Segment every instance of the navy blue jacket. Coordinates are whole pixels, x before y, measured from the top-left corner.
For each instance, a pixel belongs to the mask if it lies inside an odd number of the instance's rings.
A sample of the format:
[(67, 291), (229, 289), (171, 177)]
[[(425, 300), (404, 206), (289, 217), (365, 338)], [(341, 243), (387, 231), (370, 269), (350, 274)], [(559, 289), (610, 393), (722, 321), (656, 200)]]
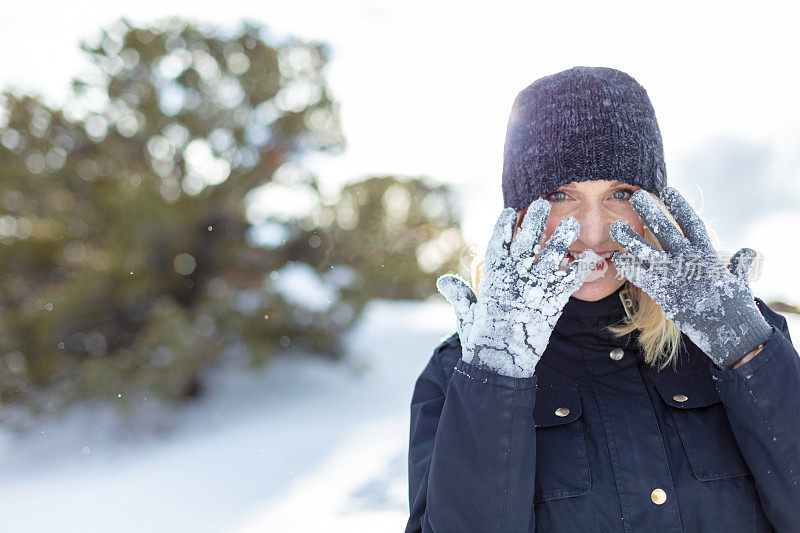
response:
[(792, 344), (785, 318), (754, 298), (773, 331), (762, 351), (738, 369), (720, 370), (685, 336), (677, 367), (657, 372), (644, 361), (633, 332), (619, 339), (603, 328), (625, 317), (618, 291), (594, 303), (570, 297), (532, 378), (516, 378), (500, 375), (463, 362), (457, 333), (440, 344), (418, 379), (412, 396), (409, 459), (410, 516), (405, 532), (427, 532), (692, 531), (800, 531), (800, 359)]

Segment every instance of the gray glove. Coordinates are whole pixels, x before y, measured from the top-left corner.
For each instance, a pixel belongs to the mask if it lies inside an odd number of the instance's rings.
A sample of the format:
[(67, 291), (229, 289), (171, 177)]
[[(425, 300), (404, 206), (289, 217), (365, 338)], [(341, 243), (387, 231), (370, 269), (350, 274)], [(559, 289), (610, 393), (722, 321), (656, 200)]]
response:
[(540, 198), (531, 204), (513, 241), (512, 236), (517, 214), (513, 208), (504, 208), (496, 224), (485, 255), (484, 275), (480, 283), (478, 297), (461, 277), (455, 274), (445, 274), (437, 279), (437, 288), (454, 307), (462, 350), (462, 359), (469, 363), (496, 373), (513, 377), (530, 377), (546, 347), (553, 329), (570, 295), (579, 288), (594, 266), (601, 258), (591, 250), (583, 251), (565, 271), (558, 268), (568, 249), (578, 236), (580, 227), (574, 216), (562, 220), (542, 251), (539, 241), (549, 215), (550, 203)]
[(613, 261), (619, 273), (644, 291), (660, 305), (665, 316), (676, 324), (719, 368), (730, 369), (745, 355), (768, 339), (773, 331), (757, 307), (750, 289), (747, 272), (756, 254), (752, 249), (742, 248), (733, 257), (727, 266), (722, 263), (710, 241), (704, 224), (681, 194), (673, 187), (664, 187), (660, 196), (686, 237), (672, 224), (658, 205), (645, 190), (635, 191), (630, 202), (657, 238), (664, 251), (660, 251), (646, 242), (627, 224), (619, 220), (615, 221), (610, 228), (610, 235), (631, 253), (614, 253)]

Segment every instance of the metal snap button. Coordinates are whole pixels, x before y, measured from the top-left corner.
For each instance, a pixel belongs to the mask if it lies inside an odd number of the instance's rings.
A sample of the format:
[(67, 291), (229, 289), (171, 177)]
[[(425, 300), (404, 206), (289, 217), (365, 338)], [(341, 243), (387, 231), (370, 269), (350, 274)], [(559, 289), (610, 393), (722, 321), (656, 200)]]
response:
[(667, 496), (664, 490), (658, 488), (651, 491), (651, 499), (653, 503), (657, 505), (661, 505), (666, 502)]
[(615, 348), (611, 350), (609, 355), (612, 360), (617, 361), (618, 361), (622, 359), (624, 355), (624, 351), (620, 348)]
[(564, 417), (568, 415), (570, 413), (570, 409), (563, 407), (559, 408), (555, 410), (555, 415), (560, 417)]
[(688, 400), (688, 397), (685, 395), (681, 394), (677, 394), (672, 397), (674, 401), (679, 402), (684, 402)]

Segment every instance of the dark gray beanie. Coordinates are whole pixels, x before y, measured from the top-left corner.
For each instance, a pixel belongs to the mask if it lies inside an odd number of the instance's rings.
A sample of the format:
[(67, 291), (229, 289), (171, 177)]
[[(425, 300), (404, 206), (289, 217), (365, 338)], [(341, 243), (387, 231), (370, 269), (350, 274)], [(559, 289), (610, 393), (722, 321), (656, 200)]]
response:
[(510, 114), (505, 141), (502, 181), (504, 206), (520, 210), (542, 195), (570, 182), (593, 180), (618, 180), (658, 194), (666, 184), (666, 173), (661, 136), (653, 107), (644, 88), (629, 75), (613, 68), (577, 66), (536, 80), (517, 95)]

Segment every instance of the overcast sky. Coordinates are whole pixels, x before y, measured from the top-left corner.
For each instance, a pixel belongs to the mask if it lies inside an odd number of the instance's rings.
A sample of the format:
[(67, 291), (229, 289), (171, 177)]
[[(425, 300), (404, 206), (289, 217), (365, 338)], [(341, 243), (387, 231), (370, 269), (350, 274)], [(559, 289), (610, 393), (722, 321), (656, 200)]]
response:
[[(192, 2), (184, 0), (120, 2), (79, 0), (63, 3), (30, 0), (0, 7), (0, 85), (39, 93), (55, 105), (64, 100), (71, 78), (89, 68), (78, 48), (79, 40), (90, 39), (121, 16), (146, 24), (164, 16), (177, 15), (200, 22), (233, 25), (244, 17), (267, 24), (277, 35), (288, 34), (329, 42), (334, 50), (328, 77), (333, 96), (339, 100), (349, 151), (334, 160), (326, 158), (308, 162), (331, 188), (373, 174), (421, 175), (454, 184), (462, 202), (466, 237), (483, 248), (502, 205), (500, 179), (506, 120), (516, 93), (536, 79), (578, 65), (615, 67), (630, 74), (646, 88), (655, 108), (664, 141), (668, 180), (684, 192), (718, 230), (727, 250), (747, 245), (765, 254), (765, 267), (787, 253), (800, 263), (796, 236), (788, 243), (780, 225), (800, 219), (800, 103), (796, 96), (800, 73), (800, 50), (795, 24), (786, 3), (672, 2), (653, 6), (640, 2), (482, 2), (483, 9), (470, 7), (470, 2), (330, 0)], [(783, 291), (779, 272), (764, 268), (770, 282), (756, 280), (754, 287), (767, 296)], [(800, 283), (789, 279), (789, 296), (800, 302)]]

